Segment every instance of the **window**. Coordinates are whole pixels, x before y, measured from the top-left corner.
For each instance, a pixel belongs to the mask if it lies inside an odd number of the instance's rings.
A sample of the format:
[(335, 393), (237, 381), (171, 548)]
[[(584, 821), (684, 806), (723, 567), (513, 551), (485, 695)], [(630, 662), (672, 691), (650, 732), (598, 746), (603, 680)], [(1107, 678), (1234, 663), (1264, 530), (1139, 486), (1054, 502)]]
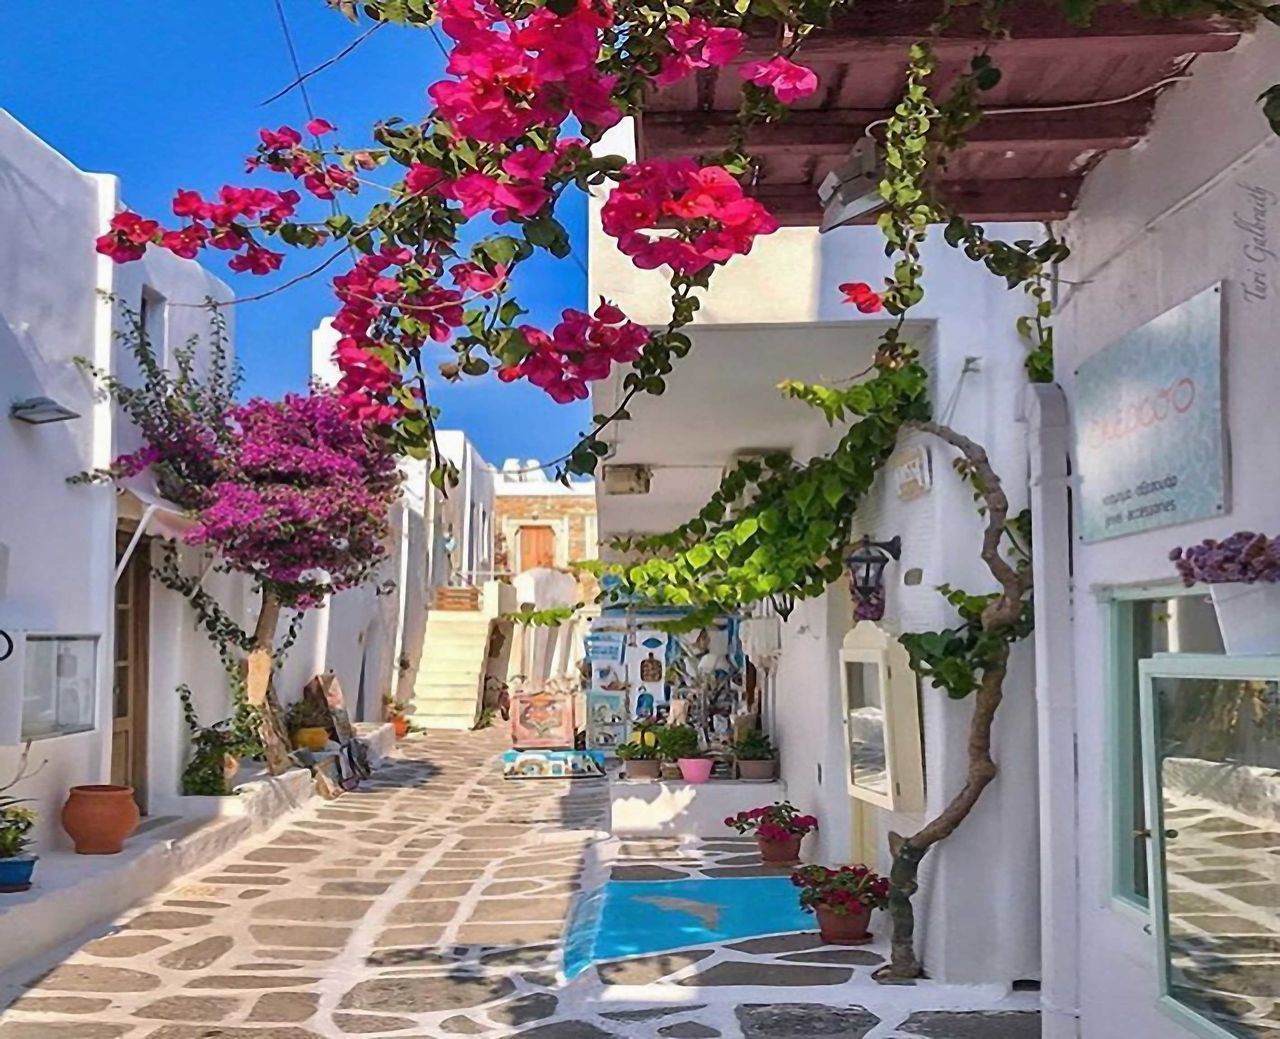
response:
[(893, 811), (915, 812), (923, 808), (923, 759), (920, 730), (918, 685), (907, 654), (896, 638), (874, 624), (862, 622), (847, 634), (840, 653), (848, 791), (854, 797)]
[(1280, 814), (1277, 810), (1277, 777), (1280, 773), (1280, 658), (1252, 658), (1202, 654), (1170, 654), (1147, 661), (1140, 668), (1148, 816), (1153, 833), (1149, 840), (1154, 888), (1151, 893), (1161, 994), (1160, 1007), (1200, 1035), (1217, 1039), (1254, 1039), (1273, 1034), (1274, 1008), (1280, 989), (1275, 959), (1280, 943)]
[(22, 740), (37, 739), (92, 730), (95, 725), (95, 699), (97, 638), (92, 636), (62, 636), (29, 634), (24, 638)]
[(1114, 844), (1113, 893), (1122, 900), (1144, 909), (1148, 902), (1149, 873), (1146, 811), (1142, 761), (1142, 739), (1139, 687), (1140, 662), (1161, 653), (1223, 653), (1223, 647), (1213, 607), (1204, 592), (1175, 587), (1163, 592), (1147, 591), (1131, 598), (1116, 598), (1111, 604), (1112, 671), (1109, 692), (1114, 727), (1113, 810)]

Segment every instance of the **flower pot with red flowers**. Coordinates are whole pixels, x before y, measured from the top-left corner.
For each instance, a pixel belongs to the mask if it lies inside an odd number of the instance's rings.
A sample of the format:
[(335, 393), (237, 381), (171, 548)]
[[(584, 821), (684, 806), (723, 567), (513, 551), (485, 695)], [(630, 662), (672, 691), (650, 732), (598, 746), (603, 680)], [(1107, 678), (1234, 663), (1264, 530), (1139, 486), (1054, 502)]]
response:
[(799, 899), (802, 909), (815, 913), (821, 937), (825, 943), (835, 945), (862, 945), (874, 939), (868, 928), (872, 911), (887, 907), (890, 890), (889, 881), (864, 865), (843, 866), (835, 869), (811, 864), (794, 871), (791, 880), (800, 891)]
[(800, 814), (797, 807), (785, 801), (741, 812), (725, 819), (725, 825), (734, 829), (741, 834), (755, 834), (762, 860), (767, 864), (790, 865), (799, 862), (801, 842), (805, 836), (819, 827), (815, 816)]

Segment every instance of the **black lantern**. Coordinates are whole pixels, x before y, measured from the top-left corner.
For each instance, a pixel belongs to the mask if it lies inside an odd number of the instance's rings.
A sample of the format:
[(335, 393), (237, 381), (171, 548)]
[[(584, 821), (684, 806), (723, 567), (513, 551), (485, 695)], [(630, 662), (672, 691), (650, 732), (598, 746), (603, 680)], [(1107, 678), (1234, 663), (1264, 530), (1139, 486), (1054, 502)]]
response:
[(901, 553), (901, 538), (897, 536), (888, 541), (882, 542), (873, 541), (869, 536), (864, 536), (855, 549), (845, 560), (849, 573), (855, 620), (880, 620), (883, 616), (885, 603), (884, 588), (884, 570), (891, 560), (899, 560)]
[(774, 610), (783, 621), (786, 621), (794, 610), (796, 604), (794, 595), (787, 593), (775, 593), (769, 596), (769, 600)]

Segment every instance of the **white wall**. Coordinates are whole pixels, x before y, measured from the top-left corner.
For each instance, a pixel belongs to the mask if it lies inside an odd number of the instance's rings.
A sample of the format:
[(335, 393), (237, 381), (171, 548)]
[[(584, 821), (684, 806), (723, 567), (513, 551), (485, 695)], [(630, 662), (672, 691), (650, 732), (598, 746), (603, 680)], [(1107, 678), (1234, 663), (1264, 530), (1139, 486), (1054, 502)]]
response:
[(491, 578), (494, 567), (495, 523), (495, 475), (493, 469), (462, 431), (447, 430), (438, 432), (437, 438), (441, 455), (458, 468), (459, 483), (450, 489), (440, 508), (440, 535), (449, 527), (458, 543), (453, 553), (455, 582), (460, 571), (471, 583), (478, 585)]
[[(1039, 975), (1035, 710), (1029, 649), (1016, 654), (1006, 702), (997, 721), (996, 750), (1002, 773), (963, 828), (927, 858), (918, 902), (922, 946), (930, 974), (952, 982), (1008, 982)], [(927, 296), (912, 314), (931, 372), (934, 407), (950, 424), (986, 445), (1016, 509), (1026, 502), (1026, 447), (1018, 412), (1024, 350), (1013, 328), (1016, 317), (1025, 312), (1025, 300), (933, 235), (923, 248)], [(855, 809), (846, 789), (837, 652), (850, 621), (843, 590), (833, 587), (823, 597), (799, 604), (783, 631), (784, 647), (777, 673), (774, 716), (788, 796), (823, 819), (815, 853), (828, 862), (848, 862), (854, 853)], [(878, 285), (890, 271), (879, 233), (872, 228), (844, 228), (820, 237), (813, 228), (785, 228), (756, 242), (751, 253), (716, 271), (694, 326), (695, 348), (683, 365), (697, 365), (697, 328), (719, 325), (758, 326), (807, 322), (878, 323), (883, 317), (861, 316), (842, 300), (837, 284), (855, 279)], [(979, 593), (993, 586), (978, 556), (982, 527), (968, 490), (950, 470), (951, 450), (933, 441), (935, 483), (931, 495), (914, 503), (899, 503), (881, 476), (859, 518), (879, 540), (902, 534), (905, 559), (890, 575), (896, 581), (911, 566), (924, 570), (920, 587), (892, 589), (886, 624), (891, 630), (933, 630), (954, 621), (933, 587), (946, 581)], [(663, 326), (670, 316), (664, 271), (637, 271), (599, 228), (600, 197), (592, 199), (590, 293), (614, 300), (633, 320)], [(939, 810), (963, 784), (970, 707), (926, 687), (922, 694), (930, 814)], [(809, 440), (794, 452), (800, 459), (826, 449), (837, 435), (815, 415)], [(689, 427), (710, 423), (737, 403), (709, 392)], [(625, 122), (606, 137), (601, 149), (633, 156), (632, 127)], [(878, 819), (882, 867), (888, 866), (883, 833), (892, 826), (908, 832), (926, 818), (890, 818)], [(1006, 238), (1039, 237), (1038, 228), (1005, 225), (990, 231)], [(845, 377), (858, 367), (851, 340), (849, 361), (819, 378)], [(664, 503), (656, 476), (651, 501), (637, 506), (658, 515)], [(978, 358), (977, 371), (961, 375), (969, 357)]]
[[(1081, 1035), (1087, 1039), (1177, 1039), (1190, 1034), (1156, 1011), (1155, 948), (1144, 918), (1111, 902), (1111, 791), (1107, 763), (1110, 701), (1104, 678), (1103, 612), (1092, 591), (1098, 586), (1172, 578), (1168, 549), (1245, 528), (1276, 533), (1280, 504), (1275, 455), (1280, 429), (1275, 399), (1280, 377), (1275, 335), (1280, 314), (1280, 151), (1252, 99), (1273, 82), (1280, 62), (1280, 35), (1265, 25), (1233, 52), (1197, 59), (1194, 82), (1172, 88), (1159, 102), (1154, 130), (1143, 147), (1109, 156), (1087, 180), (1078, 209), (1065, 228), (1074, 253), (1063, 272), (1065, 284), (1056, 369), (1070, 401), (1075, 367), (1099, 349), (1221, 279), (1227, 279), (1226, 391), (1231, 461), (1231, 506), (1228, 516), (1074, 547), (1076, 695), (1079, 749), (1080, 891), (1058, 890), (1058, 895), (1078, 905), (1080, 932), (1088, 954), (1080, 958)], [(1265, 191), (1266, 242), (1255, 241), (1240, 224), (1254, 220), (1249, 188)]]

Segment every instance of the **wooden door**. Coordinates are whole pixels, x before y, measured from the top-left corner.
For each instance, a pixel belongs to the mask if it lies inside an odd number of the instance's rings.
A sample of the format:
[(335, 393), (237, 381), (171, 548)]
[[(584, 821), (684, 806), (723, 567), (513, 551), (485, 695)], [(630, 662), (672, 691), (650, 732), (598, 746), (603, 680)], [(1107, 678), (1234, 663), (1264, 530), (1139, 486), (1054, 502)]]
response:
[[(147, 811), (147, 737), (149, 617), (149, 571), (150, 539), (143, 537), (135, 547), (124, 570), (115, 586), (115, 637), (113, 679), (113, 715), (111, 753), (111, 780), (112, 784), (133, 786), (140, 811)], [(116, 560), (118, 565), (132, 538), (133, 531), (121, 528), (117, 533)]]
[(519, 556), (521, 572), (536, 568), (550, 568), (556, 565), (555, 534), (551, 526), (522, 526), (519, 531)]

